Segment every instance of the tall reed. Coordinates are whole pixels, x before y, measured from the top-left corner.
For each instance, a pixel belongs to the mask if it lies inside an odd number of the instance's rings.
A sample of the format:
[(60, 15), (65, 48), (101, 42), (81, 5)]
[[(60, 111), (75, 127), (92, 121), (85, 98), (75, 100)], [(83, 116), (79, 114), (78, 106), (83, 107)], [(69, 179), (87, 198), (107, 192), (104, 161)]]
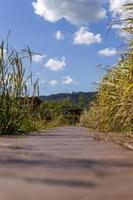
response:
[(122, 57), (120, 61), (117, 65), (107, 72), (100, 85), (98, 95), (96, 101), (92, 103), (92, 105), (89, 110), (84, 113), (81, 117), (80, 121), (81, 125), (85, 126), (102, 131), (106, 131), (107, 132), (111, 131), (118, 132), (128, 132), (133, 133), (133, 44), (132, 46), (133, 38), (132, 36), (133, 32), (133, 4), (126, 4), (125, 7), (125, 12), (131, 14), (126, 17), (126, 15), (123, 16), (127, 18), (122, 19), (124, 22), (123, 30), (131, 34), (130, 37), (129, 45), (129, 49), (127, 51)]
[(28, 47), (24, 49), (20, 52), (12, 48), (9, 48), (9, 45), (7, 41), (1, 41), (0, 46), (0, 134), (15, 134), (19, 132), (24, 132), (29, 131), (34, 129), (34, 125), (32, 119), (33, 117), (30, 107), (32, 108), (32, 104), (28, 102), (28, 99), (29, 95), (35, 96), (37, 93), (37, 81), (34, 85), (32, 82), (32, 75), (27, 66), (27, 68), (23, 65), (31, 65), (32, 58), (32, 54), (29, 48)]

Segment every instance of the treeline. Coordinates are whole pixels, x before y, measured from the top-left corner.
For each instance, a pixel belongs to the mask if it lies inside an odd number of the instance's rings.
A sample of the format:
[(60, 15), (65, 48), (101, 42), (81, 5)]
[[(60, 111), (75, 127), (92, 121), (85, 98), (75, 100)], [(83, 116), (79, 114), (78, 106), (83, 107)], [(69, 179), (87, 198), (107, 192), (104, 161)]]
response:
[(84, 101), (84, 105), (86, 101), (86, 103), (87, 105), (89, 101), (89, 103), (96, 97), (97, 93), (98, 92), (73, 92), (71, 93), (62, 93), (54, 94), (46, 96), (39, 96), (39, 98), (43, 101), (57, 101), (67, 99), (69, 98), (73, 103), (77, 104), (81, 101)]
[(118, 64), (114, 67), (107, 71), (107, 73), (100, 84), (98, 94), (96, 99), (91, 105), (88, 111), (84, 112), (81, 118), (80, 123), (82, 125), (94, 129), (107, 132), (114, 132), (133, 133), (133, 36), (133, 4), (128, 4), (124, 6), (124, 11), (127, 15), (124, 14), (124, 18), (122, 21), (123, 27), (121, 31), (125, 31), (130, 34), (130, 39), (128, 43), (128, 48), (127, 52), (124, 52)]

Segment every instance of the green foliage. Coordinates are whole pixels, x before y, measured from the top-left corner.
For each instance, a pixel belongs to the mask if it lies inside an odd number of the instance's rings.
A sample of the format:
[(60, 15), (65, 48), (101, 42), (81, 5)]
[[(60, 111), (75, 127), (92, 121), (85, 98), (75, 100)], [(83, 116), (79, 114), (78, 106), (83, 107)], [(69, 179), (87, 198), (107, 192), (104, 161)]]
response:
[[(93, 103), (90, 108), (88, 112), (87, 110), (81, 117), (80, 121), (81, 125), (85, 126), (102, 131), (106, 131), (107, 132), (111, 131), (118, 132), (129, 132), (133, 133), (133, 52), (131, 46), (132, 42), (131, 38), (128, 52), (122, 56), (122, 58), (118, 65), (113, 68), (106, 74), (101, 83), (100, 86), (97, 98)], [(124, 30), (128, 31), (128, 32), (132, 33), (132, 27), (133, 17), (132, 17), (125, 19), (126, 23), (126, 26)], [(126, 9), (132, 9), (129, 11), (133, 10), (133, 5), (129, 4), (131, 5), (126, 5)]]
[(81, 98), (81, 96), (84, 100), (85, 102), (86, 100), (86, 104), (84, 104), (85, 107), (89, 105), (89, 104), (92, 100), (93, 99), (94, 99), (97, 93), (98, 92), (73, 92), (71, 93), (64, 93), (52, 94), (48, 96), (40, 96), (40, 99), (43, 101), (58, 101), (63, 100), (69, 98), (72, 102), (74, 104), (79, 104), (79, 102)]
[(43, 103), (42, 104), (40, 110), (40, 114), (41, 118), (45, 121), (46, 126), (55, 127), (53, 126), (73, 125), (79, 122), (79, 120), (80, 114), (82, 110), (79, 105), (75, 104), (73, 104), (71, 100), (68, 98), (63, 100), (57, 101), (46, 101)]
[(12, 48), (9, 49), (9, 45), (8, 42), (3, 42), (3, 40), (0, 44), (0, 134), (13, 134), (22, 133), (44, 128), (51, 127), (76, 124), (79, 120), (80, 113), (84, 109), (89, 105), (91, 99), (95, 95), (92, 93), (85, 93), (87, 94), (79, 93), (78, 94), (72, 93), (71, 96), (73, 100), (72, 102), (70, 98), (64, 98), (60, 100), (56, 101), (46, 101), (40, 105), (36, 107), (36, 100), (35, 96), (37, 96), (39, 91), (38, 84), (37, 80), (33, 85), (32, 78), (32, 73), (29, 73), (29, 68), (27, 65), (31, 66), (32, 58), (32, 54), (29, 48), (27, 48), (19, 52)]
[[(15, 134), (19, 132), (26, 132), (32, 130), (34, 130), (33, 116), (32, 111), (32, 103), (27, 101), (26, 100), (30, 94), (34, 96), (37, 94), (37, 82), (34, 84), (32, 84), (32, 74), (27, 72), (28, 70), (29, 69), (25, 70), (23, 62), (30, 63), (32, 59), (32, 55), (28, 47), (20, 52), (20, 53), (14, 49), (9, 47), (8, 43), (2, 41), (0, 44), (0, 134)], [(27, 83), (29, 83), (32, 88), (32, 90), (28, 91)], [(22, 101), (22, 98), (25, 99), (25, 101)], [(31, 109), (29, 110), (28, 108), (27, 110), (27, 106)]]

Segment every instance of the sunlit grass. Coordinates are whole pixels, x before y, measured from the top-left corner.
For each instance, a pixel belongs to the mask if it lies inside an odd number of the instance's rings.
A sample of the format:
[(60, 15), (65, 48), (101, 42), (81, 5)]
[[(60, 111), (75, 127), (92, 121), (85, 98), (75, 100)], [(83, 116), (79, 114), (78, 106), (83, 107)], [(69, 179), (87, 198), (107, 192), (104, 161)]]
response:
[[(98, 94), (97, 99), (92, 105), (89, 110), (85, 112), (82, 116), (80, 121), (81, 125), (85, 126), (102, 131), (106, 131), (107, 132), (111, 131), (118, 132), (126, 132), (133, 133), (133, 62), (132, 35), (130, 35), (129, 49), (126, 54), (124, 52), (124, 55), (118, 64), (109, 71), (107, 73), (103, 79), (100, 85)], [(125, 26), (121, 31), (125, 31), (131, 34), (133, 34), (133, 14), (131, 15), (133, 12), (133, 4), (127, 4), (129, 5), (125, 5), (125, 11), (129, 10), (130, 12), (130, 17), (128, 16), (123, 20), (126, 21)]]
[[(28, 99), (29, 95), (35, 96), (36, 95), (38, 90), (38, 86), (37, 82), (33, 84), (32, 81), (32, 75), (29, 71), (29, 69), (28, 65), (30, 65), (32, 60), (32, 54), (29, 48), (25, 48), (20, 52), (12, 48), (9, 48), (9, 45), (7, 41), (6, 42), (2, 41), (0, 44), (0, 134), (15, 134), (19, 132), (25, 132), (33, 130), (36, 127), (34, 127), (32, 111), (32, 105), (31, 101), (29, 104)], [(27, 66), (24, 66), (24, 62), (25, 64)]]

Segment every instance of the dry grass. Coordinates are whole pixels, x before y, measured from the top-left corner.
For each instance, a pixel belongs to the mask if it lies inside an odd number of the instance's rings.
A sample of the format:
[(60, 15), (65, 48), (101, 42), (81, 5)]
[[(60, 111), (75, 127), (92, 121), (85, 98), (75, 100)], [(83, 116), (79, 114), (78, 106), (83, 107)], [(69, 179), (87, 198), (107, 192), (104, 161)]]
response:
[[(109, 71), (107, 73), (103, 79), (100, 85), (98, 94), (97, 99), (94, 103), (93, 101), (91, 108), (82, 115), (80, 121), (81, 125), (102, 131), (109, 132), (111, 131), (116, 132), (126, 132), (133, 133), (133, 56), (132, 43), (132, 39), (130, 39), (129, 48), (129, 49), (125, 55), (124, 53), (124, 55), (119, 63)], [(133, 28), (132, 27), (133, 21), (133, 17), (129, 16), (131, 17), (125, 19), (126, 23), (126, 27), (123, 29), (127, 31), (127, 32), (132, 33)], [(127, 9), (129, 9), (133, 11), (133, 5), (129, 4), (125, 6), (127, 12)]]

